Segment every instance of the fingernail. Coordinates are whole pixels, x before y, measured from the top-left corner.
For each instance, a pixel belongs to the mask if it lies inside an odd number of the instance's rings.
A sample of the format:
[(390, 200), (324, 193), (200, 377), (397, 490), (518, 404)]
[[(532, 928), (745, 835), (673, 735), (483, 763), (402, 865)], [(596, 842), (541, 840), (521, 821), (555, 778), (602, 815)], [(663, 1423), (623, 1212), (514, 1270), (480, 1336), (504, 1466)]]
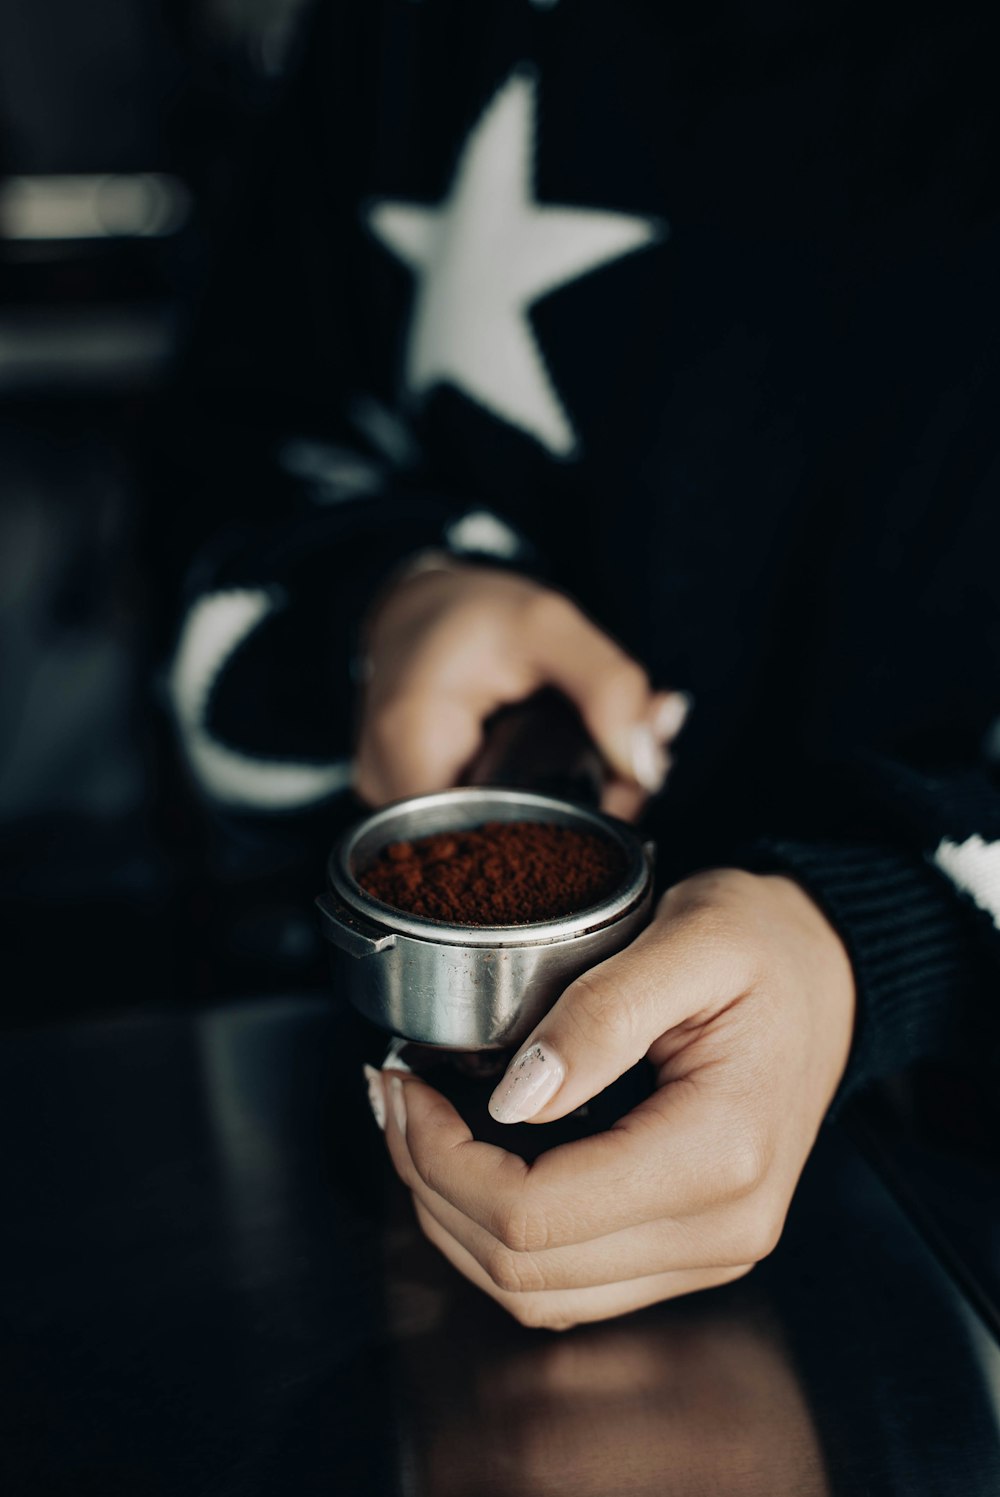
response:
[(364, 1065), (363, 1070), (367, 1084), (369, 1100), (372, 1112), (378, 1127), (384, 1132), (386, 1118), (384, 1096), (381, 1077), (379, 1072), (369, 1065)]
[(406, 1107), (403, 1082), (396, 1076), (392, 1076), (389, 1081), (389, 1097), (395, 1123), (399, 1133), (405, 1137), (406, 1129)]
[(653, 732), (657, 741), (662, 744), (671, 742), (681, 731), (693, 705), (693, 699), (688, 693), (681, 691), (670, 692), (660, 703), (653, 716)]
[(667, 766), (665, 756), (660, 745), (656, 740), (652, 726), (647, 723), (635, 725), (631, 733), (632, 763), (634, 776), (639, 785), (650, 793), (654, 793), (661, 789), (665, 779)]
[(404, 1051), (411, 1042), (395, 1036), (391, 1041), (381, 1065), (382, 1070), (393, 1070), (411, 1073), (411, 1068), (402, 1057)]
[(490, 1099), (488, 1106), (492, 1118), (503, 1123), (512, 1123), (525, 1121), (536, 1115), (553, 1096), (561, 1085), (566, 1073), (564, 1064), (552, 1051), (540, 1043), (534, 1043), (514, 1058)]

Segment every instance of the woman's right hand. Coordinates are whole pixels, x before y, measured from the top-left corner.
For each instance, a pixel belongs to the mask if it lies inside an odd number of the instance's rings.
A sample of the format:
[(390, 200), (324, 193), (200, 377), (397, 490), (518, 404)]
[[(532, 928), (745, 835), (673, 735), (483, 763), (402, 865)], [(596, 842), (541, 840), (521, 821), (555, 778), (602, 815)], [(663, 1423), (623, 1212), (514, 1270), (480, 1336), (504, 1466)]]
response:
[(688, 703), (682, 692), (653, 692), (645, 671), (565, 596), (530, 579), (506, 571), (442, 560), (440, 564), (405, 575), (379, 600), (366, 627), (367, 677), (355, 767), (355, 789), (371, 805), (451, 787), (482, 744), (484, 723), (498, 708), (522, 701), (542, 687), (555, 687), (573, 702), (609, 768), (601, 808), (625, 819), (635, 819), (648, 796), (661, 787), (669, 767), (668, 746), (683, 725)]

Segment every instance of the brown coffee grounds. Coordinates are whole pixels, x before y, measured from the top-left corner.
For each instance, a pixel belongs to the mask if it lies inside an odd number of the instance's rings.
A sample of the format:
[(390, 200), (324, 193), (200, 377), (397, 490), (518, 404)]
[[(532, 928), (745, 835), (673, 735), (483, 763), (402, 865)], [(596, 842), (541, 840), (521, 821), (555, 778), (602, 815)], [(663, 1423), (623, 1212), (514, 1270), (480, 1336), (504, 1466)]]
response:
[(550, 920), (591, 907), (609, 896), (621, 881), (624, 869), (622, 856), (612, 842), (603, 836), (556, 824), (524, 821), (487, 823), (475, 829), (440, 833), (387, 845), (372, 865), (358, 876), (361, 887), (377, 899), (404, 912), (459, 925), (510, 925)]

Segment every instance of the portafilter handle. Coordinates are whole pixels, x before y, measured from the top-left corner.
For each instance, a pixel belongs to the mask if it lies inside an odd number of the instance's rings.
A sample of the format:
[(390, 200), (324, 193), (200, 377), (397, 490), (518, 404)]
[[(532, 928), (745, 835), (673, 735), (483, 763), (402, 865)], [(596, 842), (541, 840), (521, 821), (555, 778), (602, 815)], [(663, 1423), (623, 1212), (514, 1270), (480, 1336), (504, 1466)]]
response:
[(574, 705), (560, 691), (545, 687), (522, 702), (498, 710), (486, 723), (484, 743), (461, 775), (459, 784), (470, 786), (498, 786), (531, 790), (582, 804), (599, 805), (607, 766)]

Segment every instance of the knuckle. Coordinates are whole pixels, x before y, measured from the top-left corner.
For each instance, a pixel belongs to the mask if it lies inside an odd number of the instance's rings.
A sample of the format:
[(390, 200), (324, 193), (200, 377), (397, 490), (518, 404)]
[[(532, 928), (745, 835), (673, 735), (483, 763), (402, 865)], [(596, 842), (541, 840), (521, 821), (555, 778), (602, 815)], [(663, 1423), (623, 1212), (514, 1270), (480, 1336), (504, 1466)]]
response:
[(549, 1295), (527, 1295), (512, 1298), (504, 1302), (505, 1307), (515, 1320), (525, 1328), (561, 1332), (571, 1329), (577, 1322), (558, 1306)]
[(505, 1293), (518, 1294), (521, 1288), (519, 1276), (516, 1270), (514, 1255), (501, 1243), (494, 1243), (486, 1252), (482, 1260), (482, 1266), (492, 1283)]
[(755, 1262), (747, 1262), (727, 1269), (721, 1274), (718, 1280), (718, 1286), (736, 1282), (748, 1276), (756, 1265)]
[(717, 884), (728, 903), (735, 907), (752, 898), (760, 880), (760, 876), (747, 870), (734, 867), (726, 867), (715, 870)]
[(766, 968), (766, 957), (760, 932), (724, 900), (703, 902), (693, 912), (697, 937), (711, 951), (715, 961), (728, 977), (729, 982), (734, 989), (745, 991), (758, 983)]
[(726, 948), (727, 959), (736, 985), (744, 992), (760, 987), (767, 979), (773, 963), (773, 950), (768, 951), (767, 938), (764, 932), (755, 927), (733, 922), (730, 926), (729, 942)]
[(527, 629), (542, 636), (561, 633), (582, 621), (582, 616), (571, 600), (559, 593), (547, 588), (538, 588), (530, 592), (525, 599), (523, 611), (523, 623)]
[(758, 1190), (767, 1172), (766, 1152), (757, 1138), (749, 1134), (732, 1144), (723, 1162), (720, 1172), (726, 1198), (737, 1201), (745, 1200)]
[(699, 875), (668, 890), (663, 899), (664, 911), (679, 921), (683, 921), (686, 928), (698, 941), (711, 947), (713, 951), (725, 949), (733, 938), (730, 913), (725, 904), (716, 895), (710, 876)]
[(519, 1295), (540, 1290), (544, 1287), (543, 1278), (531, 1256), (514, 1252), (498, 1241), (490, 1249), (483, 1264), (484, 1269), (495, 1286), (508, 1294)]
[(449, 1172), (444, 1161), (439, 1155), (428, 1148), (415, 1129), (410, 1129), (407, 1141), (410, 1157), (415, 1171), (419, 1179), (428, 1190), (438, 1196), (448, 1199), (449, 1191)]
[(775, 1210), (768, 1204), (756, 1202), (746, 1215), (737, 1239), (737, 1255), (741, 1263), (753, 1265), (768, 1257), (776, 1248), (780, 1239), (784, 1223), (783, 1215)]
[(548, 1232), (543, 1216), (532, 1208), (526, 1201), (517, 1198), (499, 1203), (494, 1213), (493, 1234), (504, 1248), (514, 1254), (527, 1254), (544, 1250), (547, 1245)]

